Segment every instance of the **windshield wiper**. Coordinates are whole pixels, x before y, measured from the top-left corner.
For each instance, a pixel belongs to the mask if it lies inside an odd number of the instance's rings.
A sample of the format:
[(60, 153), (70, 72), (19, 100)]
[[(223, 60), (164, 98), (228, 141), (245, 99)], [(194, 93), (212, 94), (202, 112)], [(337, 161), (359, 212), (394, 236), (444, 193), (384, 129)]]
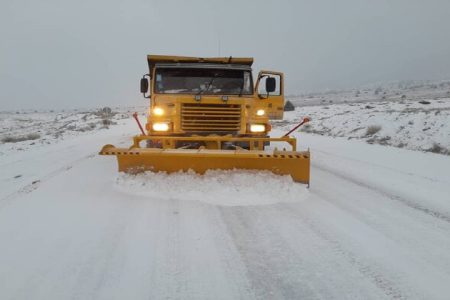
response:
[(243, 79), (242, 84), (243, 85), (241, 85), (238, 97), (241, 97), (242, 95), (245, 83)]
[(202, 94), (204, 92), (208, 91), (211, 86), (213, 82), (217, 77), (219, 75), (216, 73), (215, 72), (214, 76), (212, 76), (210, 81), (205, 89), (200, 90), (197, 94), (198, 95)]

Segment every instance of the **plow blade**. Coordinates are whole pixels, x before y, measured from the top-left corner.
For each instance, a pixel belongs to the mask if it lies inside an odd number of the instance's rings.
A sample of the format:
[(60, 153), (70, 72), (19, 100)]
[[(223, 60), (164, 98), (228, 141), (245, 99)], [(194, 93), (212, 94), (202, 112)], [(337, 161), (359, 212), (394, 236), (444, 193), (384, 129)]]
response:
[(279, 175), (290, 175), (294, 181), (309, 184), (310, 164), (310, 155), (309, 151), (297, 152), (299, 151), (281, 151), (275, 150), (271, 151), (249, 150), (224, 150), (202, 149), (169, 149), (147, 148), (117, 148), (112, 145), (105, 145), (99, 154), (104, 155), (116, 155), (118, 162), (119, 171), (129, 173), (137, 173), (145, 171), (150, 171), (157, 172), (161, 171), (170, 173), (175, 172), (192, 170), (197, 173), (203, 174), (208, 170), (214, 169), (227, 170), (237, 169), (256, 170), (266, 170)]

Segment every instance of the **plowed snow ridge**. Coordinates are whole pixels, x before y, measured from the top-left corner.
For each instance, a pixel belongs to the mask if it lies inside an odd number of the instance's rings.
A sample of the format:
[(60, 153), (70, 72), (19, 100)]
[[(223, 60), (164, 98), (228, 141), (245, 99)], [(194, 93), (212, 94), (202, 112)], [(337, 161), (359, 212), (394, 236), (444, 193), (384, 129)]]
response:
[(258, 205), (264, 205), (282, 202), (295, 202), (306, 200), (308, 196), (307, 188), (303, 185), (298, 184), (293, 181), (290, 176), (277, 176), (269, 172), (245, 171), (241, 170), (229, 171), (225, 171), (211, 170), (202, 175), (195, 174), (194, 172), (180, 172), (172, 174), (147, 172), (143, 174), (132, 175), (124, 174), (119, 174), (116, 180), (117, 186), (120, 191), (134, 195), (146, 196), (151, 198), (199, 201), (211, 204), (229, 206)]

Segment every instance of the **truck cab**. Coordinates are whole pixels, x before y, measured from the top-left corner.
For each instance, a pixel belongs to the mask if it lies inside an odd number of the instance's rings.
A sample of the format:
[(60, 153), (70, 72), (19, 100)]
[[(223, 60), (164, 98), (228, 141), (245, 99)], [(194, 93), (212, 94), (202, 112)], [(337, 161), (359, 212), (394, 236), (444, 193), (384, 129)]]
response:
[(283, 118), (284, 99), (283, 90), (283, 74), (279, 72), (261, 71), (255, 81), (251, 69), (253, 58), (238, 58), (230, 57), (206, 58), (171, 56), (148, 55), (149, 73), (143, 76), (141, 80), (141, 91), (150, 102), (146, 127), (148, 135), (157, 136), (176, 136), (211, 135), (245, 137), (258, 137), (267, 136), (271, 128), (269, 120)]

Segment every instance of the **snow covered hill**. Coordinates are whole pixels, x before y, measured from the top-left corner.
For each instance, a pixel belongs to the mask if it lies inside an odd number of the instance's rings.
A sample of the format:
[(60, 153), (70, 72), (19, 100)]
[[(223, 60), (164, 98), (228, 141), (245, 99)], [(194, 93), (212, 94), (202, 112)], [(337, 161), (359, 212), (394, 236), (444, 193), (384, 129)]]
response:
[(305, 132), (336, 137), (345, 137), (349, 139), (360, 139), (372, 144), (387, 145), (414, 150), (425, 151), (450, 155), (450, 81), (434, 82), (416, 82), (412, 81), (388, 84), (346, 91), (332, 91), (328, 92), (289, 97), (290, 101), (296, 106), (296, 111), (287, 113), (284, 121), (276, 122), (274, 126), (286, 130), (305, 116), (309, 116), (313, 121), (301, 129)]
[(404, 101), (397, 102), (383, 101), (360, 103), (347, 103), (327, 105), (305, 106), (297, 107), (295, 112), (287, 112), (283, 121), (275, 122), (273, 126), (287, 131), (297, 123), (305, 116), (309, 116), (313, 120), (301, 129), (304, 132), (335, 137), (345, 137), (349, 139), (360, 139), (372, 144), (386, 145), (415, 150), (425, 151), (450, 155), (450, 98), (436, 100)]

